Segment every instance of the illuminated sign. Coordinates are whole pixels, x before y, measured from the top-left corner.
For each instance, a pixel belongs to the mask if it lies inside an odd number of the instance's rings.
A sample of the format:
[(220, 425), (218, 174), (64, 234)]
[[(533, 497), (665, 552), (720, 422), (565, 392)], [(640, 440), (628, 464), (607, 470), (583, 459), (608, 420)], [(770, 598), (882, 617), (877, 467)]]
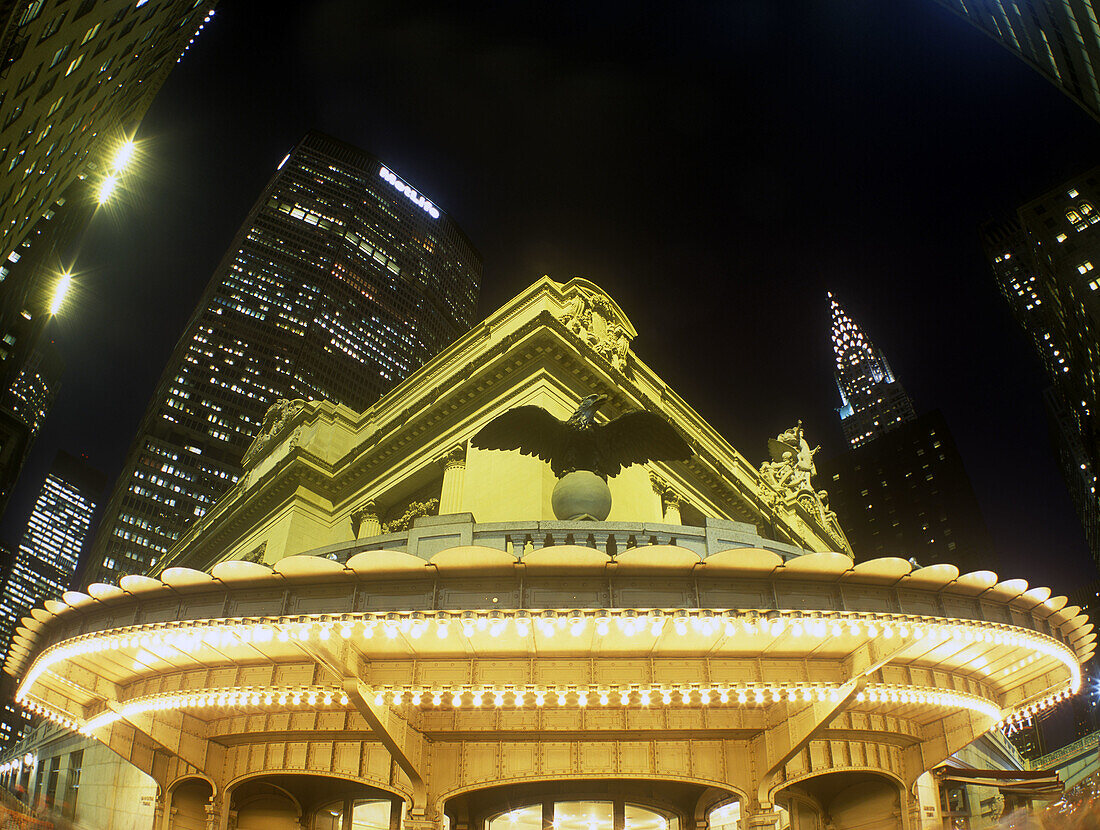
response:
[(440, 215), (439, 211), (431, 202), (421, 195), (413, 188), (402, 181), (391, 171), (384, 166), (380, 168), (379, 175), (395, 187), (400, 192), (404, 194), (407, 198), (426, 212), (434, 219), (438, 219)]

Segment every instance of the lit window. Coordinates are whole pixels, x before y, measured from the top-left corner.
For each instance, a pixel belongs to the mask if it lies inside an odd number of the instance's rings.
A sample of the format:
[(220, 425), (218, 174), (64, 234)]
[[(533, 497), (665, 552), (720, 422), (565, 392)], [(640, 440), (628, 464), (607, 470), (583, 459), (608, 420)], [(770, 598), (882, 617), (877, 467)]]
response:
[(1075, 189), (1070, 189), (1067, 195), (1071, 198), (1075, 198), (1079, 195), (1077, 190)]
[(1063, 242), (1067, 239), (1067, 235), (1063, 233), (1061, 233), (1057, 235), (1057, 240), (1059, 243)]
[(1094, 265), (1089, 261), (1085, 261), (1078, 266), (1078, 270), (1080, 274), (1084, 274), (1094, 269)]

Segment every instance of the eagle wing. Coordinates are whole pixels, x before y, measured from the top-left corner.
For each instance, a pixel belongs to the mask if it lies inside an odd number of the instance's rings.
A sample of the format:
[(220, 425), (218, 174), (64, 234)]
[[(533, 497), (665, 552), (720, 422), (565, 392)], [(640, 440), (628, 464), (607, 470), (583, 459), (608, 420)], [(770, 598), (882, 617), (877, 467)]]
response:
[(693, 451), (674, 427), (658, 415), (645, 411), (631, 411), (596, 429), (602, 470), (609, 477), (617, 475), (620, 470), (633, 464), (654, 461), (688, 460)]
[(565, 447), (570, 429), (565, 422), (559, 420), (541, 407), (530, 405), (513, 408), (506, 411), (489, 422), (471, 439), (471, 444), (482, 449), (517, 450), (523, 454), (537, 457), (555, 467)]

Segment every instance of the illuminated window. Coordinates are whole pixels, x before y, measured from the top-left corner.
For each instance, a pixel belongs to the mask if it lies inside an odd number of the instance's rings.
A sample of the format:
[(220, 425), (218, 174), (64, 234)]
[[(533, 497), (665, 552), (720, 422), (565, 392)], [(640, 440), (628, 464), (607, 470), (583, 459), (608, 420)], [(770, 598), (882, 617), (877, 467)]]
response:
[(1080, 274), (1084, 274), (1094, 269), (1094, 265), (1089, 261), (1085, 261), (1078, 266), (1078, 270)]
[(1057, 240), (1059, 243), (1063, 242), (1068, 238), (1066, 234), (1062, 233), (1061, 233), (1057, 235)]

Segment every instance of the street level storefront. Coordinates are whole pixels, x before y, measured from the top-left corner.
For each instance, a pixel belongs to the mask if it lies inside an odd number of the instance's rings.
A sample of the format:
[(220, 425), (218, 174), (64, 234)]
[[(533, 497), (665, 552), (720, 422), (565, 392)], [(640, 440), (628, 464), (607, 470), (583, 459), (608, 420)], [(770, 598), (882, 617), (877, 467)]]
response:
[[(109, 749), (117, 767), (145, 776), (147, 809), (123, 804), (126, 814), (103, 828), (341, 828), (491, 830), (676, 830), (789, 827), (796, 830), (939, 827), (939, 807), (921, 800), (934, 768), (982, 735), (1076, 693), (1096, 643), (1091, 624), (1061, 596), (992, 574), (886, 558), (855, 564), (824, 493), (812, 488), (812, 455), (798, 426), (778, 433), (769, 460), (754, 466), (721, 439), (627, 348), (634, 330), (609, 298), (584, 279), (561, 284), (541, 280), (364, 414), (323, 402), (281, 404), (257, 439), (241, 482), (179, 542), (161, 572), (67, 594), (26, 617), (4, 669), (19, 678), (19, 699), (73, 742), (58, 758)], [(469, 445), (484, 424), (515, 405), (540, 405), (562, 419), (593, 392), (608, 396), (607, 417), (640, 408), (663, 414), (691, 444), (691, 460), (633, 465), (608, 481), (612, 507), (603, 521), (558, 519), (552, 507), (555, 478), (540, 459)], [(0, 768), (5, 784), (30, 784), (39, 759), (13, 758)], [(82, 766), (74, 816), (92, 795)]]

